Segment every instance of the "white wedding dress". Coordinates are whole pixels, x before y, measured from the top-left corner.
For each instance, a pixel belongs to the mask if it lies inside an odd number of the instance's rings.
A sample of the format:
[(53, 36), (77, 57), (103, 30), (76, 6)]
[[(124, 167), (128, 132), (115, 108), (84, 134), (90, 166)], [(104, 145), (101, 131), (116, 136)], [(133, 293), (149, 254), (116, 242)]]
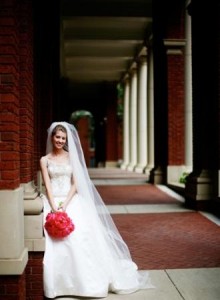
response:
[[(68, 215), (74, 221), (75, 229), (68, 237), (58, 240), (51, 238), (44, 228), (46, 243), (43, 264), (44, 292), (45, 296), (49, 298), (54, 298), (58, 296), (73, 296), (98, 297), (102, 298), (107, 297), (108, 292), (123, 294), (131, 293), (143, 288), (152, 288), (148, 272), (141, 273), (137, 269), (136, 264), (131, 260), (121, 260), (113, 254), (106, 241), (107, 235), (98, 217), (96, 210), (88, 206), (86, 200), (76, 193), (68, 205), (67, 210)], [(57, 204), (61, 201), (65, 201), (65, 195), (69, 192), (72, 169), (70, 164), (66, 163), (59, 164), (48, 159), (48, 171), (50, 176), (54, 198)], [(51, 209), (45, 196), (44, 198), (44, 223), (47, 214)]]

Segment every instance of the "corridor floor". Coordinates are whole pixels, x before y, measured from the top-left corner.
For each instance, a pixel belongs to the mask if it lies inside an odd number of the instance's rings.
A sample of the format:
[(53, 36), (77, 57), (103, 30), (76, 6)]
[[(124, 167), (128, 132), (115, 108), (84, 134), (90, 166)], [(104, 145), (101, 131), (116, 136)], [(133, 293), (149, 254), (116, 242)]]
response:
[[(154, 186), (146, 183), (144, 174), (137, 174), (117, 169), (90, 169), (90, 175), (104, 201), (108, 207), (117, 226), (121, 234), (128, 245), (133, 259), (137, 264), (140, 270), (149, 270), (152, 282), (156, 288), (141, 291), (128, 295), (118, 295), (110, 294), (105, 300), (184, 300), (220, 300), (220, 220), (211, 214), (194, 211), (184, 207), (184, 199), (178, 194), (164, 186)], [(63, 297), (61, 299), (81, 299), (83, 298)]]

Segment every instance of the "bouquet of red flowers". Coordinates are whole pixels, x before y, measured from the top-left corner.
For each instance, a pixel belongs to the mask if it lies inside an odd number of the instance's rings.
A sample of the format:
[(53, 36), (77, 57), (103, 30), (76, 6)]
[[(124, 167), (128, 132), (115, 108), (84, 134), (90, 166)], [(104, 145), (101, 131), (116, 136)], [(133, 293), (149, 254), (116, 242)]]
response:
[(55, 212), (50, 212), (46, 217), (46, 221), (44, 226), (50, 236), (54, 238), (63, 238), (67, 236), (72, 232), (73, 232), (75, 228), (73, 223), (71, 219), (69, 217), (66, 212), (59, 212), (53, 213)]

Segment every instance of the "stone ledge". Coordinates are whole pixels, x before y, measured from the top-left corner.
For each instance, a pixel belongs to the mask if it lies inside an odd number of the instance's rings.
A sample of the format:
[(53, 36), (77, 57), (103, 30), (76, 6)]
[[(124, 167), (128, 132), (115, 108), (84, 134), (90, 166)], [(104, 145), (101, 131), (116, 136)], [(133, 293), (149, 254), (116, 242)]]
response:
[(40, 239), (25, 239), (25, 245), (28, 249), (29, 253), (30, 251), (33, 252), (40, 252), (45, 251), (45, 239), (44, 237)]
[(0, 275), (20, 275), (23, 273), (28, 261), (28, 249), (26, 248), (24, 248), (19, 258), (4, 259), (0, 259)]

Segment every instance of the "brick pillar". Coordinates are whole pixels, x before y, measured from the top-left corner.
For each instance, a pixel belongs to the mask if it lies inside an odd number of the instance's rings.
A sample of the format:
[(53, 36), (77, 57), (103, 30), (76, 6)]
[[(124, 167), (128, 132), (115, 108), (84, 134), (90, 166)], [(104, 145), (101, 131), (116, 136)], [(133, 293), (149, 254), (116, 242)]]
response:
[(25, 274), (20, 275), (22, 276), (15, 275), (11, 276), (1, 276), (0, 279), (0, 299), (5, 300), (26, 300), (26, 283), (25, 278), (26, 280)]
[(20, 163), (21, 159), (20, 134), (20, 97), (22, 93), (20, 89), (20, 24), (19, 16), (21, 7), (16, 0), (12, 1), (1, 1), (0, 8), (1, 35), (0, 52), (0, 117), (1, 121), (0, 130), (0, 159), (1, 163), (0, 174), (0, 226), (1, 230), (0, 267), (1, 282), (3, 282), (3, 287), (0, 291), (0, 298), (7, 300), (8, 299), (25, 300), (25, 292), (23, 274), (28, 258), (27, 248), (24, 247), (24, 218), (23, 189), (20, 185), (21, 164)]
[(29, 252), (29, 260), (26, 269), (26, 300), (44, 300), (43, 281), (43, 260), (44, 252), (39, 251), (41, 252)]
[(34, 109), (33, 86), (33, 36), (32, 11), (29, 2), (25, 1), (21, 7), (20, 15), (19, 38), (19, 79), (20, 101), (20, 164), (20, 178), (22, 183), (26, 183), (32, 180), (33, 176), (34, 150), (34, 141), (33, 137), (34, 129)]
[(167, 59), (168, 81), (168, 159), (167, 178), (167, 182), (170, 184), (174, 183), (175, 184), (179, 183), (179, 180), (183, 172), (184, 158), (184, 93), (184, 49), (185, 41), (178, 39), (166, 39), (164, 42), (166, 47)]

